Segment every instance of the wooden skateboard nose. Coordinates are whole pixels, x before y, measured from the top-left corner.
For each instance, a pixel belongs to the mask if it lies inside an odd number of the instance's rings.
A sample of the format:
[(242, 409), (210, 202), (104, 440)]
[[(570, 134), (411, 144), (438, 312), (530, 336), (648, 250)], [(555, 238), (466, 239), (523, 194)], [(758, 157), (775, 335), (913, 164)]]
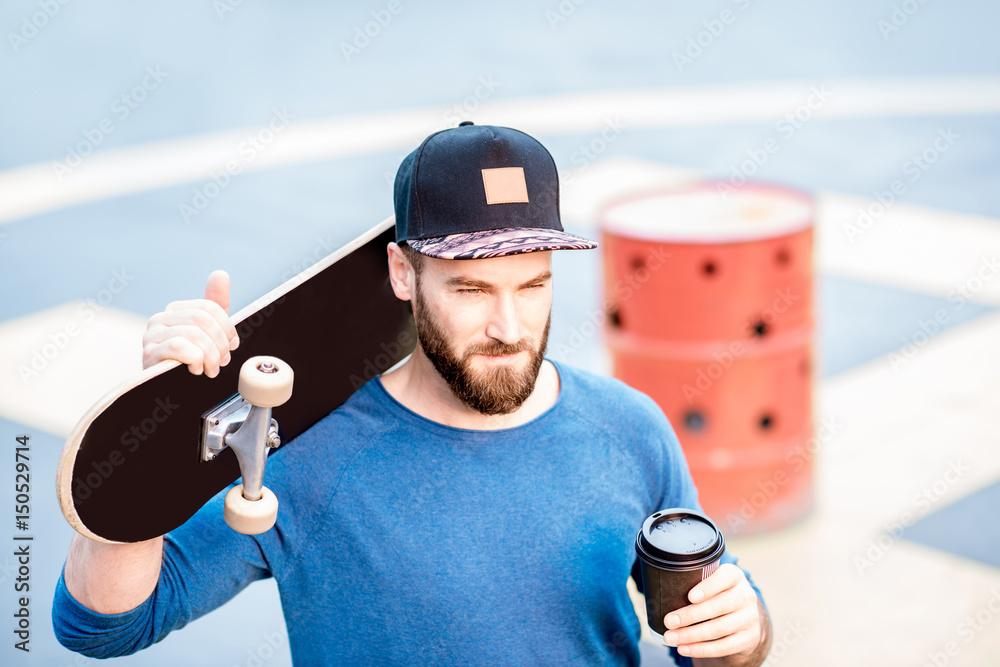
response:
[[(82, 418), (67, 439), (56, 474), (59, 505), (71, 526), (89, 539), (104, 542), (137, 542), (160, 536), (180, 526), (220, 491), (225, 490), (242, 474), (246, 499), (255, 496), (247, 471), (231, 448), (230, 437), (254, 410), (267, 418), (255, 417), (262, 442), (277, 446), (277, 428), (270, 419), (272, 407), (278, 414), (282, 438), (290, 442), (348, 399), (366, 381), (403, 360), (417, 342), (408, 303), (397, 299), (388, 280), (386, 245), (396, 237), (391, 217), (267, 293), (232, 316), (242, 344), (232, 352), (233, 366), (224, 368), (216, 378), (191, 374), (178, 360), (167, 360), (145, 370), (105, 395)], [(246, 370), (249, 380), (237, 381), (249, 356), (276, 353), (280, 359), (251, 363)], [(175, 488), (178, 492), (149, 501), (149, 488)], [(230, 408), (214, 423), (205, 417), (225, 404)], [(291, 377), (294, 368), (295, 397), (280, 375)], [(216, 426), (223, 427), (209, 438), (204, 435)], [(262, 499), (262, 478), (255, 490)], [(262, 446), (261, 461), (268, 450)]]

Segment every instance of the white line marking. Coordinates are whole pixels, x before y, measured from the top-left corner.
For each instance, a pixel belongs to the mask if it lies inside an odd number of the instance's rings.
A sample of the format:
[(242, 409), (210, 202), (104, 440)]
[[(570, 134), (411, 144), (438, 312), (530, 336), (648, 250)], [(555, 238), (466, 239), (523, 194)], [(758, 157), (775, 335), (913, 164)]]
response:
[(82, 301), (73, 301), (4, 322), (0, 327), (0, 416), (65, 438), (79, 419), (108, 389), (141, 371), (142, 340), (147, 318), (107, 305), (94, 316), (96, 305)]
[[(774, 122), (804, 104), (815, 87), (825, 86), (831, 98), (813, 113), (816, 119), (1000, 113), (1000, 76), (785, 82), (612, 91), (485, 102), (475, 117), (476, 122), (513, 126), (536, 135), (599, 132), (609, 120), (618, 117), (630, 130), (746, 122)], [(60, 183), (50, 161), (0, 172), (0, 224), (57, 209), (182, 183), (206, 180), (230, 160), (238, 158), (238, 147), (256, 127), (94, 153)], [(439, 108), (412, 109), (292, 123), (250, 162), (242, 165), (244, 172), (415, 147), (428, 134), (446, 126), (444, 104)]]

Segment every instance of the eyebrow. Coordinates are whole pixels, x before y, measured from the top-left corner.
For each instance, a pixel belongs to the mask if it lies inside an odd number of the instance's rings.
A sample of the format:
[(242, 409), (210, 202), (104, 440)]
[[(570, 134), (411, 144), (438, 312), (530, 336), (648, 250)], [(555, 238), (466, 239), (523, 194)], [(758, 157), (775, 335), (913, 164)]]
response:
[[(445, 287), (466, 287), (478, 289), (490, 289), (496, 287), (491, 283), (462, 276), (456, 276), (448, 279), (445, 283)], [(547, 270), (522, 284), (518, 287), (527, 287), (550, 279), (552, 275), (551, 271)]]

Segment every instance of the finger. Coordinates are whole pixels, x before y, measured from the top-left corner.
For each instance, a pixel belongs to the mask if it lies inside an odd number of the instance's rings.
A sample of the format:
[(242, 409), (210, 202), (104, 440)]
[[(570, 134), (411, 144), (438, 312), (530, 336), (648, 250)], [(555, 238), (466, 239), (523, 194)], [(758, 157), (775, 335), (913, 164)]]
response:
[(210, 300), (216, 303), (228, 314), (230, 302), (230, 279), (228, 273), (222, 270), (216, 270), (211, 273), (207, 281), (204, 297), (206, 300)]
[[(223, 354), (209, 335), (202, 329), (193, 325), (180, 325), (182, 326), (171, 327), (172, 337), (164, 341), (168, 344), (173, 340), (180, 339), (197, 345), (203, 352), (203, 371), (206, 376), (213, 378), (219, 374), (223, 359)], [(228, 349), (224, 352), (228, 356)]]
[(681, 655), (696, 658), (710, 658), (730, 656), (739, 653), (747, 653), (754, 650), (759, 643), (759, 634), (751, 630), (742, 630), (736, 633), (715, 641), (692, 644), (683, 644), (678, 647), (678, 651)]
[(712, 641), (726, 637), (737, 632), (755, 627), (757, 620), (756, 610), (742, 608), (733, 612), (690, 626), (668, 631), (664, 635), (664, 642), (671, 646), (675, 646)]
[(204, 373), (204, 350), (193, 342), (180, 338), (173, 338), (159, 343), (151, 343), (143, 348), (143, 367), (147, 368), (165, 360), (175, 360), (187, 365), (189, 372), (196, 375)]
[(193, 325), (180, 325), (161, 330), (154, 330), (149, 333), (148, 352), (144, 349), (144, 358), (154, 362), (165, 359), (175, 359), (189, 365), (189, 370), (196, 375), (202, 372), (209, 377), (216, 377), (224, 360), (215, 344), (203, 330)]
[[(748, 585), (745, 587), (737, 587), (726, 590), (700, 603), (687, 606), (666, 615), (664, 622), (667, 627), (671, 629), (689, 626), (750, 606), (751, 601), (755, 602), (756, 596)], [(750, 595), (754, 596), (752, 601)]]
[(730, 563), (723, 563), (712, 574), (689, 591), (688, 598), (692, 603), (697, 603), (735, 586), (746, 578), (742, 570), (738, 567)]
[(174, 335), (184, 335), (172, 330), (182, 326), (194, 326), (200, 329), (211, 339), (218, 350), (220, 357), (228, 353), (231, 348), (226, 333), (215, 318), (205, 311), (195, 308), (190, 308), (182, 310), (164, 311), (151, 317), (147, 326), (147, 332), (144, 336), (144, 342), (148, 338), (153, 342), (161, 342)]
[(225, 315), (224, 322), (220, 322), (227, 333), (227, 337), (230, 343), (230, 349), (235, 350), (239, 344), (239, 339), (234, 326), (230, 322), (228, 315), (230, 304), (230, 276), (223, 270), (217, 270), (211, 273), (207, 281), (204, 298), (219, 305)]
[[(213, 301), (205, 299), (172, 302), (166, 306), (164, 313), (187, 311), (199, 311), (204, 312), (211, 316), (222, 330), (227, 341), (226, 346), (229, 350), (237, 349), (239, 342), (238, 336), (235, 326), (220, 305)], [(189, 317), (194, 317), (193, 313), (188, 313)]]

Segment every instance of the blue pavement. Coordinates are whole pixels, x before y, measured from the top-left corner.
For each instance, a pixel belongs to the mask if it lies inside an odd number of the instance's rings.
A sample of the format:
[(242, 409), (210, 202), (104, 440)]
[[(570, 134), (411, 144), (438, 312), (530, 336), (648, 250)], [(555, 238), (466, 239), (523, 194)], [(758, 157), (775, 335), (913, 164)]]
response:
[(935, 335), (995, 311), (994, 308), (966, 301), (959, 310), (955, 304), (943, 298), (841, 278), (825, 277), (820, 281), (818, 293), (819, 309), (820, 358), (822, 363), (822, 377), (828, 377), (886, 355), (902, 346), (905, 341), (913, 338), (915, 321), (933, 321), (936, 311), (943, 310), (949, 315)]
[(1000, 481), (983, 488), (941, 509), (907, 528), (903, 534), (907, 539), (1000, 568), (1000, 531), (996, 530), (996, 514), (1000, 505)]

